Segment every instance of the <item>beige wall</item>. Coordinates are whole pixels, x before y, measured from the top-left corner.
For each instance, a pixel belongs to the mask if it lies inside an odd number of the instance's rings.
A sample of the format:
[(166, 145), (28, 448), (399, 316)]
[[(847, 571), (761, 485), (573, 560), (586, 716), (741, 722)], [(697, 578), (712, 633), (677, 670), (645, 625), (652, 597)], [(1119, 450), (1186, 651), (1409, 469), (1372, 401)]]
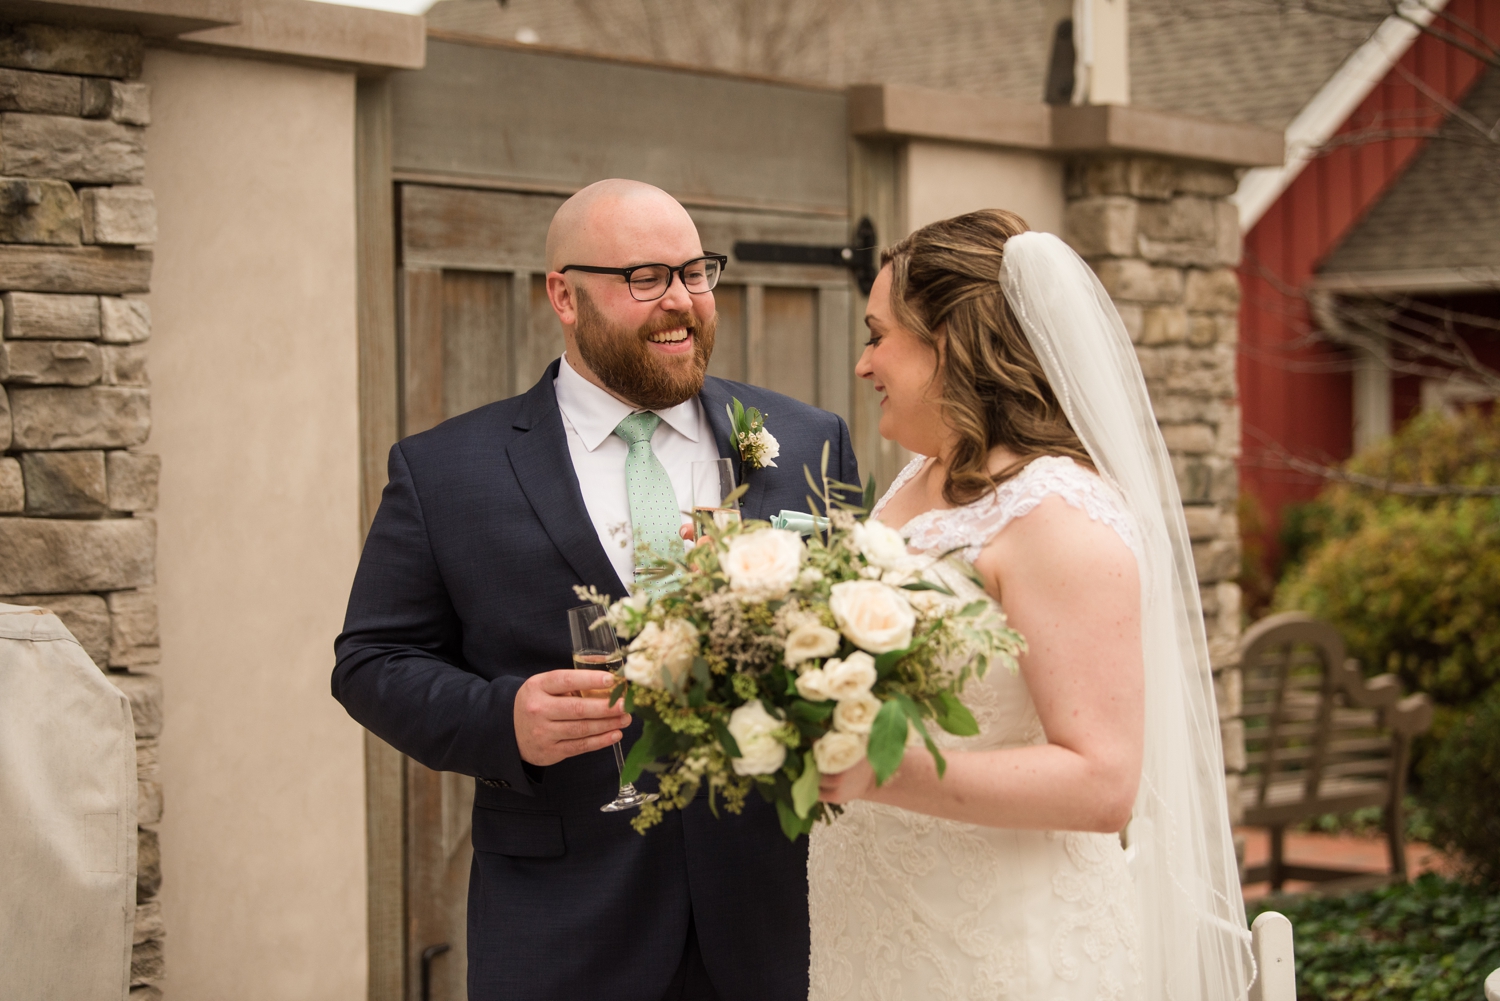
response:
[(353, 168), (354, 76), (264, 62), (152, 50), (144, 75), (153, 88), (147, 183), (155, 191), (160, 223), (151, 300), (155, 324), (150, 349), (154, 418), (151, 445), (162, 457), (158, 572), (166, 716), (161, 748), (166, 807), (161, 829), (168, 996), (183, 1001), (354, 999), (365, 997), (366, 943), (362, 733), (328, 694), (332, 652), (360, 545), (357, 419)]
[(901, 165), (901, 185), (908, 233), (928, 223), (983, 208), (1006, 208), (1023, 216), (1033, 229), (1060, 234), (1064, 207), (1063, 167), (1057, 158), (1037, 153), (940, 142), (912, 140), (904, 149)]

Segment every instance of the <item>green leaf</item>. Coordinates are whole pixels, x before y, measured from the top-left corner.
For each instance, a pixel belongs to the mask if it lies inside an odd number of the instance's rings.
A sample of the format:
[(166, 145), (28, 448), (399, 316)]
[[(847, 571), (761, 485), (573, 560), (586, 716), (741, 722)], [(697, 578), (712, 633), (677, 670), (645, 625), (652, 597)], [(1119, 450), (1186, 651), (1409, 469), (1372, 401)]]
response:
[(798, 817), (791, 805), (779, 797), (776, 801), (776, 807), (782, 830), (787, 839), (794, 842), (803, 832), (804, 818)]
[(876, 500), (876, 480), (872, 473), (868, 479), (864, 488), (862, 499), (863, 505), (863, 509), (867, 512), (872, 511)]
[[(804, 464), (804, 473), (807, 482), (814, 495), (821, 495), (821, 491), (818, 486), (812, 475), (809, 467)], [(813, 513), (817, 515), (817, 510), (813, 508)], [(811, 504), (811, 498), (809, 500)]]
[(932, 754), (937, 772), (940, 779), (944, 776), (946, 768), (946, 761), (927, 730), (921, 709), (915, 702), (905, 695), (898, 694), (894, 697), (901, 705), (908, 719), (916, 728), (921, 736), (928, 751)]
[(945, 586), (924, 580), (919, 580), (914, 582), (901, 585), (901, 589), (913, 591), (936, 591), (949, 596), (953, 596), (953, 592)]
[(715, 734), (727, 756), (734, 758), (740, 757), (741, 753), (737, 742), (723, 721), (718, 719), (712, 719), (711, 724)]
[(834, 701), (814, 702), (796, 698), (790, 705), (791, 716), (811, 722), (821, 722), (827, 720), (833, 713), (835, 706)]
[(822, 478), (826, 485), (828, 476), (828, 465), (830, 454), (830, 441), (825, 439), (821, 453), (820, 469)]
[(867, 756), (876, 774), (877, 784), (883, 784), (897, 769), (903, 760), (908, 729), (907, 717), (899, 703), (893, 700), (885, 702), (874, 720), (867, 749)]
[(977, 600), (966, 605), (958, 613), (960, 617), (971, 617), (982, 614), (985, 610), (987, 606), (986, 602), (982, 600)]
[(627, 685), (625, 690), (623, 707), (625, 712), (629, 713), (633, 712), (635, 707), (634, 694), (634, 686)]
[(622, 785), (633, 782), (638, 778), (647, 764), (670, 752), (676, 746), (677, 736), (669, 727), (657, 721), (648, 719), (644, 724), (641, 737), (630, 750), (622, 766), (620, 781)]
[(915, 650), (921, 645), (920, 641), (913, 643), (902, 649), (891, 651), (878, 655), (875, 659), (875, 665), (878, 677), (883, 679), (894, 669), (900, 660)]
[[(625, 682), (621, 681), (616, 684), (611, 690), (609, 696), (609, 705), (613, 706), (629, 691), (629, 687)], [(624, 709), (628, 712), (630, 710)]]
[(820, 774), (817, 768), (812, 751), (804, 753), (803, 772), (791, 787), (793, 807), (798, 818), (805, 820), (812, 807), (818, 800)]
[(937, 693), (936, 698), (939, 704), (936, 720), (947, 732), (960, 736), (970, 736), (979, 734), (978, 724), (971, 712), (958, 698), (949, 691), (942, 690)]

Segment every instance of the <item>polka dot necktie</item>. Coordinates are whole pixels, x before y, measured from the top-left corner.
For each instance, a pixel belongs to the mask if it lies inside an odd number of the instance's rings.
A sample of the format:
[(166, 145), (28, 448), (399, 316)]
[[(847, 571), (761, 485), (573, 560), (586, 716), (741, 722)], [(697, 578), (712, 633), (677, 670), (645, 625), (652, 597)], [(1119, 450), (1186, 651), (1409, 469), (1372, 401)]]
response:
[(613, 432), (629, 445), (625, 468), (628, 504), (633, 529), (637, 568), (646, 552), (659, 557), (679, 558), (684, 548), (679, 532), (682, 520), (674, 487), (665, 468), (652, 450), (651, 439), (662, 419), (655, 413), (645, 412), (630, 415), (620, 422)]

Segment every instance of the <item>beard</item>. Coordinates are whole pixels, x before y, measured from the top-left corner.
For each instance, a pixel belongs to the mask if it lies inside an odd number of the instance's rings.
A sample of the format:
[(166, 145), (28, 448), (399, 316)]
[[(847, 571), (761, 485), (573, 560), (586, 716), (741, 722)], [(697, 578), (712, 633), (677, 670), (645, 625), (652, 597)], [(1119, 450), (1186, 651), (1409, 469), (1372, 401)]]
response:
[[(680, 404), (701, 391), (713, 346), (717, 315), (702, 323), (691, 311), (664, 313), (635, 330), (611, 323), (595, 305), (582, 288), (576, 290), (578, 314), (574, 330), (579, 352), (585, 364), (611, 392), (645, 410), (661, 410)], [(648, 338), (655, 333), (680, 327), (686, 329), (693, 339), (693, 351), (690, 355), (662, 356), (652, 351)]]

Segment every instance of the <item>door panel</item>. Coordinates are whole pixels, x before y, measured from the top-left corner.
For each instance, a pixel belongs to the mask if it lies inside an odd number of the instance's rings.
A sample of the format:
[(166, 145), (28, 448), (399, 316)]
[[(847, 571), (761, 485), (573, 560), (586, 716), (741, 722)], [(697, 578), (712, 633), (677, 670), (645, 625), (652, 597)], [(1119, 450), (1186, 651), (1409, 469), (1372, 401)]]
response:
[(503, 273), (444, 271), (442, 282), (443, 408), (445, 417), (457, 415), (511, 395), (507, 343), (511, 317), (510, 302), (513, 281), (511, 275)]
[(767, 287), (763, 294), (763, 333), (758, 346), (762, 356), (758, 370), (764, 373), (761, 384), (797, 399), (816, 404), (818, 400), (817, 385), (817, 289), (790, 287)]

